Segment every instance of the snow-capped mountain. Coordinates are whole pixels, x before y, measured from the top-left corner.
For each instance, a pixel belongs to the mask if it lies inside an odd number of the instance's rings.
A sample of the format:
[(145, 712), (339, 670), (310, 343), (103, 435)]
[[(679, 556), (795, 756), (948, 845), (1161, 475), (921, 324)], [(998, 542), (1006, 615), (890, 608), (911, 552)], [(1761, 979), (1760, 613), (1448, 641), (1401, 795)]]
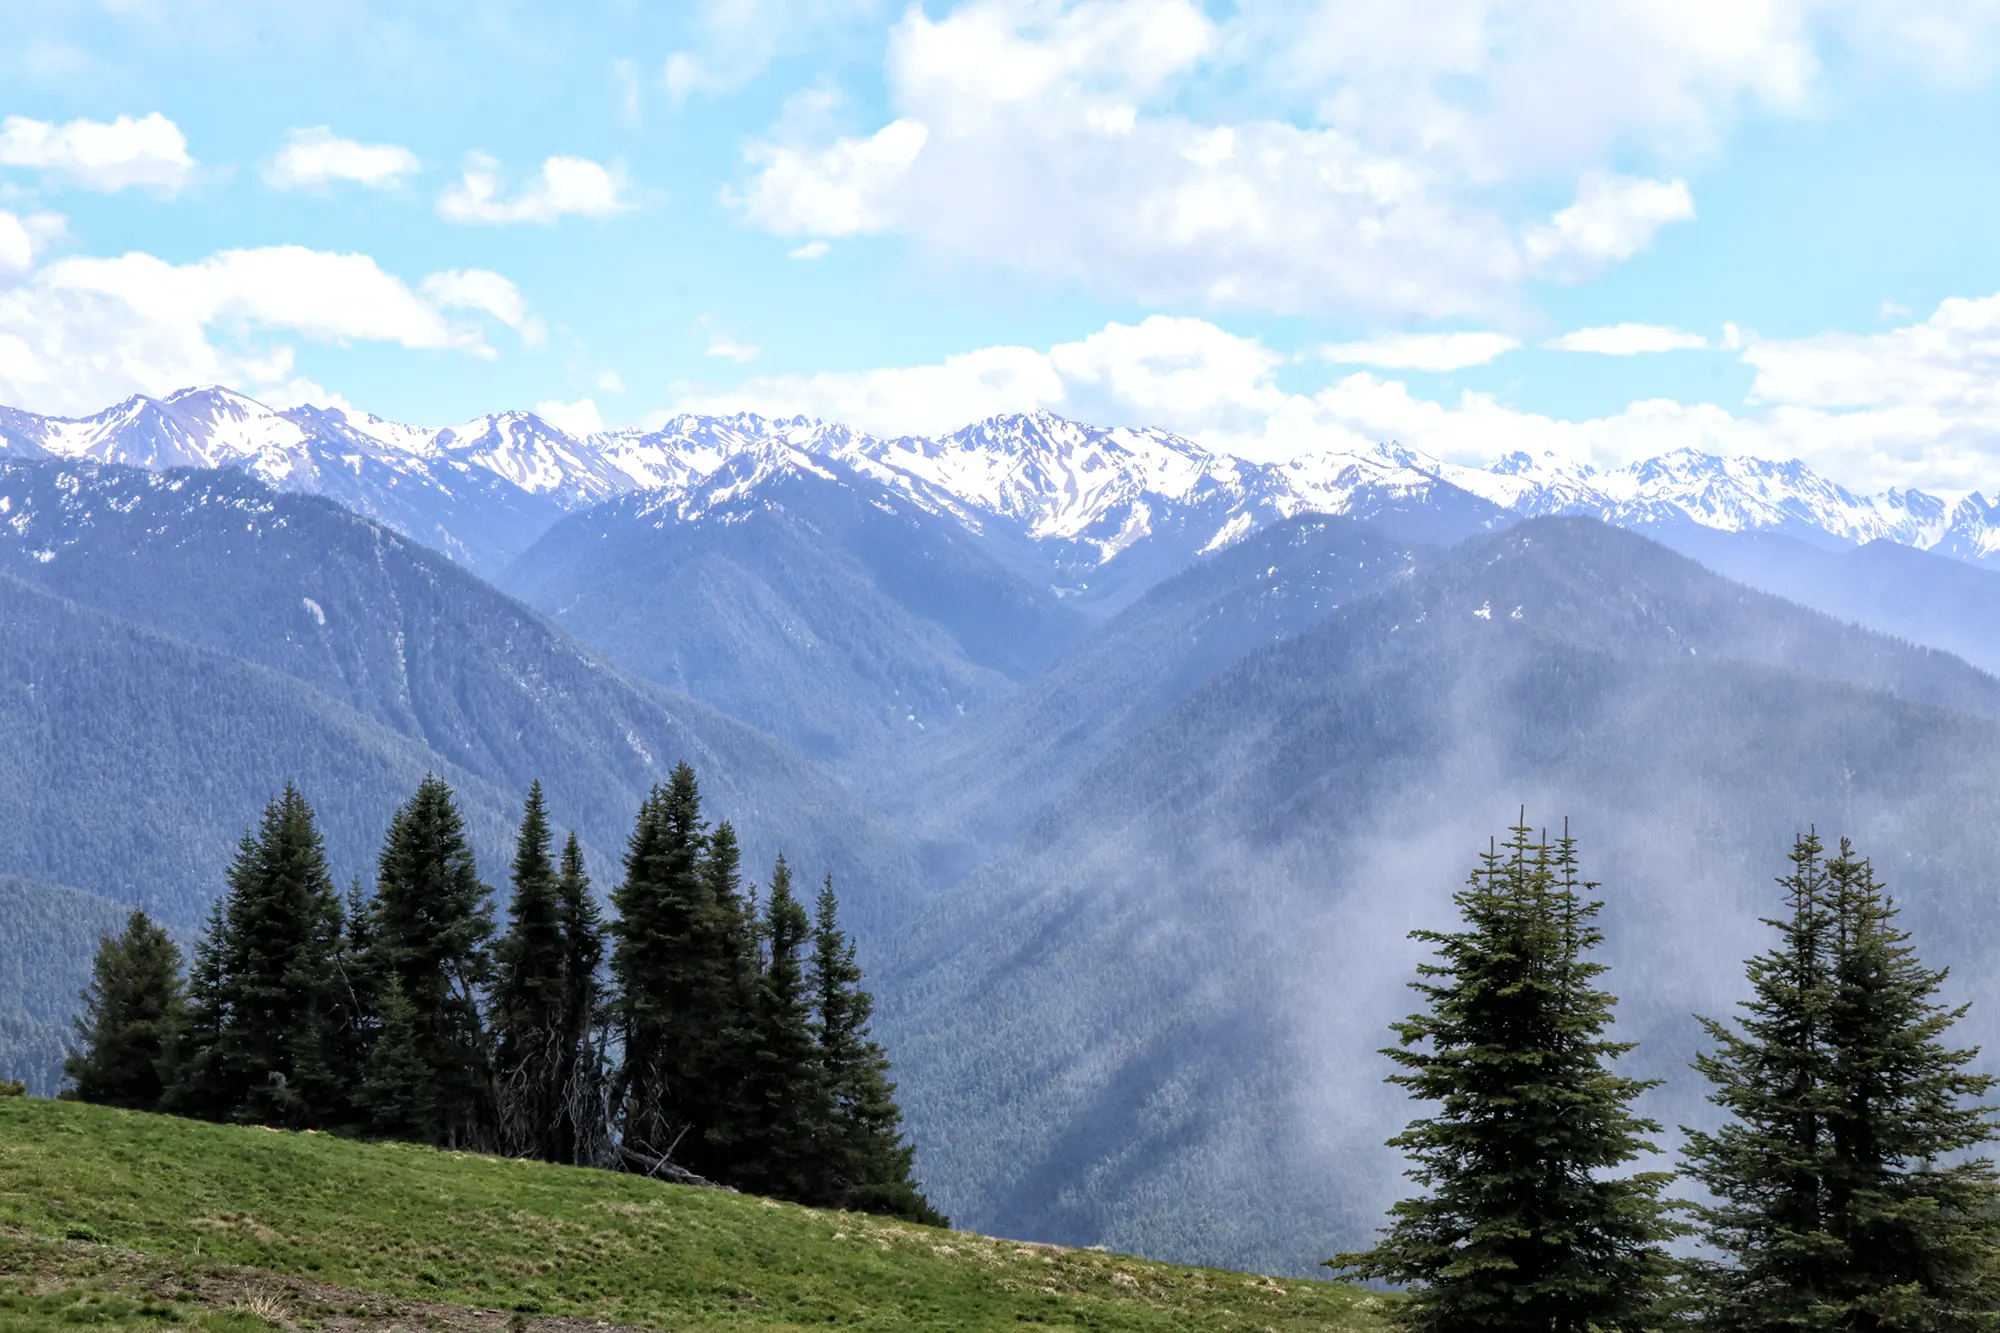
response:
[(0, 455), (81, 458), (150, 468), (240, 466), (283, 489), (326, 495), (489, 572), (500, 569), (561, 516), (631, 491), (660, 492), (664, 508), (698, 522), (714, 498), (681, 514), (680, 502), (733, 459), (754, 453), (758, 463), (732, 472), (731, 496), (750, 492), (773, 470), (832, 460), (989, 540), (1017, 566), (1094, 601), (1114, 604), (1195, 555), (1231, 543), (1271, 520), (1307, 511), (1389, 517), (1446, 535), (1518, 516), (1581, 512), (1632, 528), (1686, 523), (1724, 531), (1781, 533), (1836, 546), (1885, 539), (1979, 563), (2000, 563), (2000, 506), (1976, 493), (1954, 502), (1913, 489), (1858, 495), (1802, 465), (1677, 451), (1610, 472), (1517, 452), (1482, 468), (1449, 463), (1400, 445), (1301, 456), (1282, 464), (1251, 463), (1160, 430), (1092, 427), (1042, 412), (994, 417), (941, 437), (878, 438), (812, 419), (679, 415), (654, 428), (574, 436), (531, 412), (501, 412), (448, 428), (411, 427), (345, 408), (305, 406), (277, 411), (228, 389), (205, 387), (154, 399), (136, 396), (88, 418), (52, 418), (0, 407)]

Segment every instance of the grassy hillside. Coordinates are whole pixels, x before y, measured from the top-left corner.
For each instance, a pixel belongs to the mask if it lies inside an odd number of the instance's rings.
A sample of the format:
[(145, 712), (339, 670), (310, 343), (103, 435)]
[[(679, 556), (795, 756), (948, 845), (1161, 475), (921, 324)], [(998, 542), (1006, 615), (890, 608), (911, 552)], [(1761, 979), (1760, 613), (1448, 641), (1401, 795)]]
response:
[(286, 1328), (574, 1328), (585, 1319), (676, 1331), (824, 1327), (865, 1330), (1068, 1328), (1099, 1330), (1374, 1330), (1380, 1300), (1358, 1289), (1161, 1265), (1105, 1253), (1030, 1245), (579, 1169), (201, 1123), (32, 1099), (0, 1097), (0, 1333), (84, 1322), (132, 1330), (201, 1327), (220, 1333)]

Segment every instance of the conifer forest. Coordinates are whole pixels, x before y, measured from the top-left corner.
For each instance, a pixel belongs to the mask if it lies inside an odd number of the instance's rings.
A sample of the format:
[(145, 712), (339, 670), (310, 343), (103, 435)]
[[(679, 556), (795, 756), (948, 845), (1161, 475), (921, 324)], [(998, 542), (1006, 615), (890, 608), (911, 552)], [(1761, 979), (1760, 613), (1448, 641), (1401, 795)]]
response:
[(520, 822), (503, 925), (477, 868), (451, 788), (427, 776), (390, 821), (372, 890), (334, 885), (311, 805), (289, 786), (244, 836), (190, 961), (142, 910), (101, 941), (66, 1077), (78, 1099), (209, 1120), (400, 1140), (735, 1188), (814, 1205), (882, 1212), (944, 1226), (915, 1184), (885, 1052), (869, 1036), (872, 1006), (828, 876), (807, 907), (780, 856), (761, 892), (745, 885), (733, 827), (704, 821), (696, 775), (683, 763), (640, 806), (608, 919), (601, 912), (573, 833), (557, 851), (539, 783), (530, 788)]

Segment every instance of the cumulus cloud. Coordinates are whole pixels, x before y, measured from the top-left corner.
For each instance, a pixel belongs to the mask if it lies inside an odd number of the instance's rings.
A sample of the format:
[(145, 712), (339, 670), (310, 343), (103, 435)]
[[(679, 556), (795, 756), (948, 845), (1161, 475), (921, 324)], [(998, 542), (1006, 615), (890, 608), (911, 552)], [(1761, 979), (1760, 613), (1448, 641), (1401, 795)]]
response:
[(38, 170), (55, 179), (89, 189), (110, 193), (138, 186), (165, 195), (175, 195), (189, 182), (197, 165), (188, 153), (186, 139), (176, 124), (156, 111), (140, 118), (122, 115), (107, 123), (78, 119), (60, 125), (13, 115), (0, 121), (0, 166)]
[(0, 285), (0, 402), (46, 412), (89, 412), (132, 392), (164, 393), (193, 383), (228, 382), (268, 395), (310, 397), (317, 388), (295, 375), (295, 351), (283, 334), (332, 343), (371, 341), (490, 357), (495, 354), (475, 325), (453, 321), (443, 312), (452, 306), (504, 307), (500, 289), (478, 270), (439, 275), (415, 289), (365, 255), (322, 252), (295, 245), (224, 251), (193, 263), (175, 264), (139, 251), (115, 257), (71, 257), (44, 264), (12, 286)]
[(787, 253), (787, 257), (794, 260), (815, 261), (820, 259), (830, 252), (832, 246), (825, 240), (815, 240), (791, 249)]
[(526, 344), (539, 345), (546, 341), (546, 330), (541, 320), (531, 313), (526, 299), (509, 279), (491, 270), (446, 270), (430, 275), (422, 283), (422, 293), (441, 309), (474, 309), (483, 311), (518, 332)]
[[(945, 257), (1083, 283), (1120, 298), (1302, 313), (1484, 318), (1511, 310), (1524, 280), (1582, 281), (1646, 249), (1664, 226), (1694, 219), (1695, 199), (1675, 168), (1712, 149), (1742, 114), (1801, 114), (1825, 86), (1823, 52), (1839, 47), (1865, 64), (1899, 60), (1936, 75), (1940, 49), (1994, 50), (1995, 23), (1942, 0), (1907, 6), (1834, 0), (1739, 4), (1715, 0), (1610, 0), (1583, 13), (1566, 0), (1447, 0), (1415, 7), (1246, 0), (1223, 8), (1187, 0), (966, 0), (951, 6), (909, 6), (892, 31), (885, 68), (889, 110), (873, 123), (803, 131), (782, 121), (747, 147), (743, 177), (728, 197), (749, 224), (799, 238), (900, 234)], [(1575, 200), (1547, 218), (1525, 215), (1520, 200), (1568, 186)], [(708, 64), (683, 64), (679, 87), (701, 87)]]
[(395, 187), (420, 169), (420, 162), (410, 149), (396, 144), (365, 144), (335, 136), (327, 126), (290, 130), (285, 142), (263, 174), (266, 183), (277, 189), (324, 189), (331, 181), (352, 181), (376, 189)]
[(445, 190), (437, 200), (437, 213), (446, 221), (463, 224), (553, 224), (564, 216), (607, 217), (630, 210), (628, 186), (621, 167), (608, 167), (583, 157), (551, 156), (513, 199), (504, 199), (498, 161), (483, 153), (470, 154), (460, 180)]
[(1329, 361), (1386, 368), (1446, 372), (1487, 364), (1522, 345), (1516, 337), (1493, 332), (1459, 332), (1438, 334), (1400, 334), (1363, 341), (1327, 345), (1320, 349), (1320, 356)]
[(533, 410), (539, 416), (567, 434), (579, 437), (602, 433), (605, 428), (604, 418), (593, 399), (586, 397), (572, 402), (549, 400), (536, 403)]
[(1664, 181), (1589, 172), (1581, 179), (1575, 203), (1553, 215), (1547, 224), (1529, 231), (1524, 239), (1529, 263), (1541, 272), (1560, 277), (1587, 276), (1648, 247), (1657, 229), (1667, 224), (1694, 219), (1695, 211), (1691, 192), (1683, 180)]
[(1218, 449), (1265, 461), (1396, 440), (1450, 461), (1480, 466), (1516, 449), (1609, 468), (1686, 446), (1717, 454), (1803, 459), (1828, 475), (1857, 488), (1921, 486), (1950, 492), (1992, 486), (2000, 449), (2000, 295), (1947, 302), (1929, 320), (1877, 335), (1829, 334), (1794, 340), (1746, 340), (1739, 355), (1758, 372), (1751, 403), (1742, 409), (1661, 399), (1634, 401), (1615, 412), (1576, 421), (1519, 409), (1488, 393), (1464, 392), (1447, 401), (1423, 397), (1404, 382), (1370, 370), (1346, 374), (1312, 392), (1287, 390), (1277, 380), (1289, 357), (1199, 318), (1154, 316), (1134, 325), (1114, 323), (1083, 338), (1046, 349), (995, 345), (920, 365), (804, 376), (756, 376), (726, 393), (687, 394), (675, 410), (812, 415), (884, 435), (945, 432), (990, 414), (1047, 409), (1085, 421), (1171, 429)]
[(66, 219), (53, 213), (37, 212), (23, 217), (5, 210), (0, 210), (0, 280), (27, 272), (46, 248), (66, 233)]
[(1585, 328), (1571, 331), (1548, 341), (1545, 346), (1557, 350), (1623, 356), (1705, 348), (1708, 344), (1704, 336), (1669, 327), (1630, 323), (1621, 323), (1616, 325)]

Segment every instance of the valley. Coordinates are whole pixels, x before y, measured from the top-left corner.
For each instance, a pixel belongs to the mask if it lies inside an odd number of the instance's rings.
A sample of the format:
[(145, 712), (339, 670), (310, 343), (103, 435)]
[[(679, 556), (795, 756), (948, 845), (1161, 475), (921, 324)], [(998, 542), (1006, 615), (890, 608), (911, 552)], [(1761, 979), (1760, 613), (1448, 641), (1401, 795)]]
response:
[[(1999, 1032), (1984, 831), (2000, 822), (1999, 570), (1984, 500), (1853, 493), (1795, 466), (1677, 454), (1602, 476), (1518, 456), (1478, 470), (1397, 448), (1252, 465), (1157, 431), (1091, 428), (1046, 415), (996, 418), (940, 439), (878, 439), (808, 420), (678, 417), (657, 430), (578, 438), (519, 412), (433, 432), (331, 408), (274, 412), (226, 390), (195, 390), (71, 421), (0, 413), (0, 828), (0, 918), (18, 952), (1, 952), (0, 1073), (52, 1093), (60, 1028), (98, 934), (139, 905), (190, 939), (263, 802), (294, 780), (319, 810), (337, 883), (369, 876), (387, 814), (426, 772), (451, 783), (486, 880), (499, 882), (521, 794), (541, 780), (558, 830), (575, 829), (599, 887), (616, 883), (634, 808), (683, 759), (700, 770), (707, 807), (745, 832), (746, 866), (785, 856), (811, 884), (831, 873), (859, 944), (927, 1192), (961, 1226), (1002, 1236), (1299, 1276), (1367, 1237), (1403, 1184), (1385, 1140), (1403, 1111), (1378, 1051), (1409, 1004), (1410, 929), (1440, 923), (1476, 852), (1520, 810), (1576, 828), (1600, 891), (1633, 1069), (1649, 1077), (1684, 1069), (1698, 1042), (1691, 1014), (1727, 1010), (1786, 840), (1811, 823), (1862, 839), (1986, 1041)], [(1704, 1123), (1705, 1105), (1662, 1089), (1645, 1108), (1668, 1125)]]

